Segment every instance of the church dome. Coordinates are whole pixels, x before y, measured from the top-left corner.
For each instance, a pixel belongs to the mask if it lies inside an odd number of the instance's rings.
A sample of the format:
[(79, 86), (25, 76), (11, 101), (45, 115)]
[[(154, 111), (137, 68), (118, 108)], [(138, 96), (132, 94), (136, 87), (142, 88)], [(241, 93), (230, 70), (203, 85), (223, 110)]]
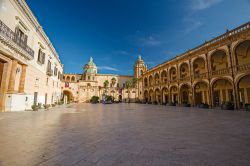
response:
[(97, 68), (95, 63), (94, 62), (92, 57), (90, 57), (90, 59), (88, 63), (84, 66), (84, 73), (86, 73), (93, 74), (97, 72)]

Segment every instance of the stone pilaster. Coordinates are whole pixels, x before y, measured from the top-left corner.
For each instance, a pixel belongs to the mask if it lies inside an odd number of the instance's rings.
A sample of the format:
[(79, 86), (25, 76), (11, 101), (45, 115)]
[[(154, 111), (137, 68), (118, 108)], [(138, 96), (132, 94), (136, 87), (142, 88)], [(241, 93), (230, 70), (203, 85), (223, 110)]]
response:
[(26, 65), (22, 65), (22, 71), (19, 84), (19, 93), (24, 93), (25, 80), (26, 74), (26, 70), (27, 66)]
[(11, 74), (10, 75), (9, 86), (8, 90), (11, 94), (12, 92), (13, 94), (15, 85), (16, 71), (18, 62), (16, 60), (12, 60)]

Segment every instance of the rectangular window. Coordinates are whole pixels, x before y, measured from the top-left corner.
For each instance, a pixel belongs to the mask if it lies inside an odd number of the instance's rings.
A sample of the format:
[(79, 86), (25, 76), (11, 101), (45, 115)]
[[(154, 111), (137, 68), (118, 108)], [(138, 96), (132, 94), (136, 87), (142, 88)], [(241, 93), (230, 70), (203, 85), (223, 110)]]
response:
[(51, 63), (48, 59), (47, 70), (48, 72), (51, 71)]
[(38, 52), (38, 57), (37, 62), (41, 64), (44, 64), (45, 60), (45, 52), (44, 54), (40, 48)]
[(57, 76), (57, 72), (58, 70), (55, 66), (54, 71), (54, 76)]

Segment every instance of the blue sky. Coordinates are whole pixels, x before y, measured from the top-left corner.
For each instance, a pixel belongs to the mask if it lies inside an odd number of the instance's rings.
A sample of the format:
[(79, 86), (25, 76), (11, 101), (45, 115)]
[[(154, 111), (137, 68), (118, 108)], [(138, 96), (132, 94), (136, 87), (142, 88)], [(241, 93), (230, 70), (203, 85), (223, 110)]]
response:
[(225, 32), (227, 29), (231, 29), (250, 21), (250, 0), (70, 0), (52, 0), (48, 1), (40, 0), (26, 0), (35, 15), (56, 49), (65, 67), (65, 73), (82, 73), (82, 68), (87, 62), (91, 55), (99, 69), (99, 73), (129, 74), (133, 74), (133, 66), (139, 53), (150, 68), (192, 48)]

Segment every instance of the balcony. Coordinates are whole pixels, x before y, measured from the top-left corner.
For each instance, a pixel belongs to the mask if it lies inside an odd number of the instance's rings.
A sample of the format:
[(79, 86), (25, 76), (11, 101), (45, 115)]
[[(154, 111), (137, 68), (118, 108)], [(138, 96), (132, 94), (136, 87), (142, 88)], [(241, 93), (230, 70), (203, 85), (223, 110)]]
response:
[(200, 73), (202, 74), (197, 74), (193, 75), (193, 77), (196, 81), (198, 79), (199, 80), (207, 78), (207, 73)]
[(248, 63), (249, 64), (238, 65), (237, 67), (237, 71), (241, 72), (245, 71), (249, 71), (250, 69), (250, 64)]
[(13, 49), (15, 49), (29, 60), (35, 59), (34, 58), (34, 52), (27, 44), (23, 42), (18, 38), (15, 37), (15, 33), (7, 26), (0, 20), (0, 40), (4, 42), (6, 44)]
[(190, 76), (186, 76), (182, 78), (180, 78), (180, 82), (189, 82), (190, 80)]
[(47, 75), (50, 76), (54, 75), (53, 74), (53, 71), (50, 69), (47, 70)]
[(212, 71), (211, 75), (212, 73), (212, 76), (217, 76), (226, 75), (230, 73), (230, 69), (228, 68), (224, 68), (226, 69), (223, 69)]

